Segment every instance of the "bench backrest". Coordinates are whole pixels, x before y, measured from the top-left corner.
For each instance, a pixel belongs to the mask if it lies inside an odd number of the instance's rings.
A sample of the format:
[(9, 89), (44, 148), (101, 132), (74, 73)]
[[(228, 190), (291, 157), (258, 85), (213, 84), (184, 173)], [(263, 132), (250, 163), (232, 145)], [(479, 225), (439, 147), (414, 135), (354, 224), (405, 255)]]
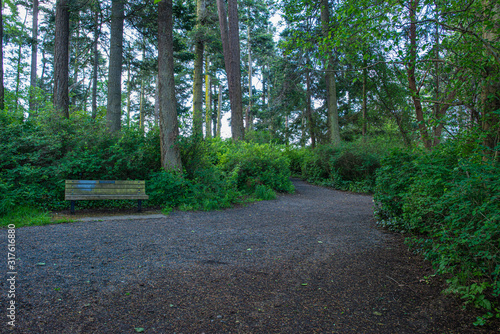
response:
[(150, 197), (145, 194), (145, 181), (143, 180), (92, 180), (66, 180), (65, 187), (65, 200), (82, 200), (127, 199), (147, 199)]

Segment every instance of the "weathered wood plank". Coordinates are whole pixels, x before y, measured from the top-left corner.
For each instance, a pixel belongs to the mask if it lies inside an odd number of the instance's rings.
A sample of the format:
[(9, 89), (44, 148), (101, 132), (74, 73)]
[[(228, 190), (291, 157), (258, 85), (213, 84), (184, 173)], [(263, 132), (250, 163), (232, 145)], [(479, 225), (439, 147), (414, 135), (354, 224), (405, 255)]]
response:
[(90, 195), (67, 195), (65, 196), (65, 200), (109, 200), (107, 199), (124, 200), (128, 199), (135, 200), (144, 200), (149, 199), (149, 195), (98, 195), (92, 194)]
[(67, 189), (64, 194), (77, 194), (86, 195), (95, 194), (100, 195), (98, 194), (123, 195), (145, 194), (145, 189), (90, 189), (88, 190), (84, 189)]
[(72, 184), (70, 185), (66, 185), (65, 189), (77, 190), (81, 189), (82, 190), (103, 189), (145, 189), (145, 185), (120, 185), (108, 184), (104, 185), (102, 184), (98, 185), (86, 184)]
[(66, 180), (65, 185), (65, 200), (95, 200), (118, 199), (136, 199), (138, 200), (149, 199), (149, 196), (145, 194), (145, 180)]
[(65, 180), (66, 185), (67, 184), (145, 184), (145, 180)]

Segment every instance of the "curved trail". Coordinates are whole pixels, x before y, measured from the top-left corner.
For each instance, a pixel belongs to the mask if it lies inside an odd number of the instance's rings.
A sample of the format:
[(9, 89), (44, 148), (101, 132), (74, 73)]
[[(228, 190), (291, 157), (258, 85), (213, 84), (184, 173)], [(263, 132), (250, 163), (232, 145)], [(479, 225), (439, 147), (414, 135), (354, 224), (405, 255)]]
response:
[[(144, 333), (463, 333), (478, 331), (470, 327), (471, 317), (454, 310), (457, 306), (439, 293), (440, 286), (425, 283), (421, 278), (432, 273), (427, 264), (407, 251), (399, 236), (376, 228), (373, 220), (371, 196), (351, 194), (314, 186), (295, 180), (296, 194), (279, 196), (277, 200), (260, 202), (228, 210), (209, 212), (174, 212), (169, 217), (132, 220), (109, 220), (20, 228), (16, 230), (18, 278), (16, 288), (16, 329), (8, 332), (29, 333), (136, 333), (135, 328), (144, 328)], [(2, 232), (0, 242), (6, 245), (7, 235)], [(8, 291), (7, 283), (2, 281), (1, 290)], [(0, 299), (5, 306), (6, 297), (3, 292)], [(4, 262), (1, 270), (8, 272)]]

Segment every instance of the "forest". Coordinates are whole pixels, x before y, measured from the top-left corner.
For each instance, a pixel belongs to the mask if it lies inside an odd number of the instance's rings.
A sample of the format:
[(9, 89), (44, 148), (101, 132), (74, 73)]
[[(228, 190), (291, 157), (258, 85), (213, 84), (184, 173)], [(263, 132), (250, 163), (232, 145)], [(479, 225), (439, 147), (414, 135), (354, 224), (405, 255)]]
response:
[[(146, 191), (150, 197), (143, 205), (168, 213), (174, 210), (214, 210), (252, 201), (274, 199), (278, 193), (294, 193), (291, 175), (315, 184), (346, 191), (373, 194), (378, 225), (405, 234), (409, 247), (432, 262), (436, 274), (447, 279), (447, 292), (460, 296), (466, 304), (484, 309), (476, 324), (481, 326), (500, 315), (500, 4), (493, 0), (319, 0), (141, 0), (3, 0), (0, 4), (0, 221), (2, 226), (52, 223), (51, 212), (69, 210), (69, 202), (64, 200), (64, 180), (146, 180)], [(86, 201), (78, 204), (80, 208), (134, 208), (136, 201)]]

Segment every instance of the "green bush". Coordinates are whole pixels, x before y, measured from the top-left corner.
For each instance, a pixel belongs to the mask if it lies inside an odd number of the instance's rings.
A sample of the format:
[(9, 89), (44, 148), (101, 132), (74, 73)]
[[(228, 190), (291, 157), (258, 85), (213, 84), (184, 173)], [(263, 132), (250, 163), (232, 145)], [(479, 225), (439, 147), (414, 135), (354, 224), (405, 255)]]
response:
[[(64, 200), (65, 179), (138, 179), (145, 180), (150, 199), (144, 202), (144, 206), (158, 206), (171, 209), (176, 207), (186, 209), (209, 210), (228, 207), (243, 200), (245, 196), (261, 198), (275, 198), (274, 190), (288, 192), (294, 190), (290, 180), (289, 162), (282, 152), (283, 147), (268, 144), (234, 143), (230, 140), (215, 139), (202, 141), (180, 137), (179, 144), (184, 169), (182, 174), (160, 172), (160, 145), (158, 129), (154, 128), (146, 133), (136, 127), (124, 127), (118, 135), (109, 133), (105, 123), (91, 120), (88, 116), (75, 114), (69, 120), (41, 115), (24, 120), (12, 113), (0, 112), (0, 215), (6, 215), (16, 206), (53, 210), (67, 209), (70, 203)], [(134, 207), (136, 202), (130, 201), (82, 201), (78, 203), (78, 208), (105, 207)]]
[(382, 160), (382, 166), (377, 173), (378, 177), (374, 199), (376, 203), (376, 213), (381, 224), (396, 230), (411, 233), (407, 240), (412, 249), (425, 255), (433, 264), (438, 274), (446, 274), (449, 278), (447, 291), (459, 294), (466, 302), (493, 312), (500, 304), (500, 208), (500, 169), (498, 163), (493, 161), (485, 162), (479, 154), (464, 156), (459, 145), (455, 143), (447, 143), (429, 152), (395, 152)]
[(311, 183), (333, 187), (337, 189), (347, 190), (361, 192), (372, 192), (375, 184), (375, 172), (380, 166), (380, 158), (382, 154), (376, 151), (372, 151), (370, 147), (359, 143), (353, 144), (345, 144), (336, 146), (332, 145), (320, 145), (314, 150), (307, 148), (292, 150), (288, 150), (287, 155), (291, 158), (292, 164), (292, 170)]
[(235, 181), (238, 189), (248, 191), (249, 193), (253, 192), (258, 185), (264, 185), (271, 189), (281, 192), (294, 192), (294, 187), (290, 180), (290, 162), (283, 152), (281, 147), (269, 144), (258, 144), (241, 142), (236, 144), (230, 149), (221, 154), (219, 163), (218, 165), (222, 171), (228, 174), (234, 174)]

